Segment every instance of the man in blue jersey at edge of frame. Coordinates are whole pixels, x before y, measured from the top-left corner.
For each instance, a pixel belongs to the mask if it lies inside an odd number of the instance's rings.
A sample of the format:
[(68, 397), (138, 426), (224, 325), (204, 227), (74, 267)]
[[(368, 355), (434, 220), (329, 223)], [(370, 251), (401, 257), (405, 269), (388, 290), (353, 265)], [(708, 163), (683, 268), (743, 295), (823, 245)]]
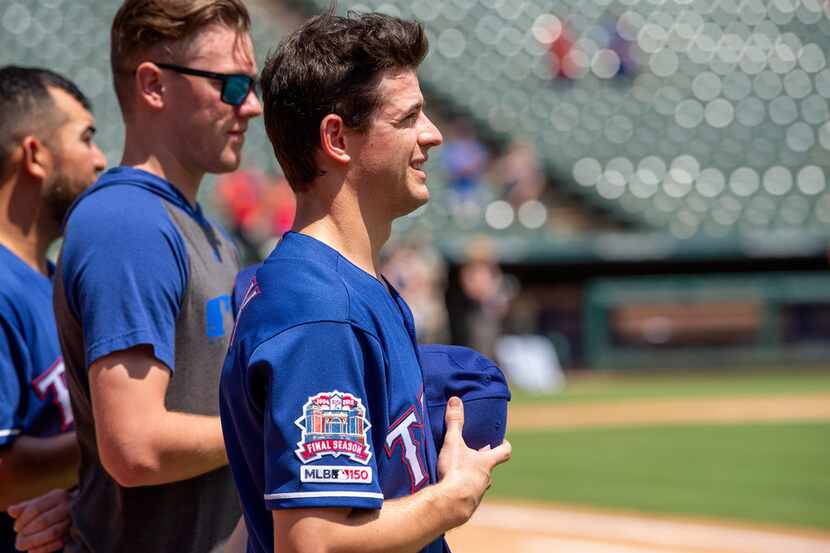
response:
[(54, 518), (66, 518), (67, 490), (77, 483), (78, 448), (74, 432), (74, 423), (52, 306), (52, 275), (55, 267), (47, 259), (47, 247), (61, 235), (62, 220), (74, 199), (95, 180), (96, 174), (103, 169), (107, 160), (94, 142), (95, 122), (89, 101), (73, 82), (49, 70), (32, 67), (7, 66), (0, 68), (0, 512), (0, 551), (15, 551), (15, 530), (35, 528), (27, 540), (18, 541), (20, 548), (37, 547), (44, 551), (61, 548), (64, 540), (36, 529)]
[(440, 144), (443, 137), (424, 112), (424, 101), (415, 71), (427, 52), (427, 39), (420, 24), (381, 14), (335, 16), (330, 12), (307, 21), (284, 40), (265, 66), (262, 77), (265, 124), (277, 157), (298, 199), (295, 225), (257, 271), (242, 302), (220, 384), (220, 413), (230, 465), (239, 491), (248, 532), (248, 551), (291, 553), (302, 551), (446, 551), (443, 533), (469, 520), (490, 484), (492, 468), (510, 458), (510, 444), (479, 450), (469, 449), (462, 438), (463, 404), (456, 396), (447, 403), (445, 442), (439, 454), (432, 438), (412, 315), (404, 300), (379, 272), (379, 251), (389, 237), (392, 221), (422, 206), (430, 198), (424, 168), (429, 149)]

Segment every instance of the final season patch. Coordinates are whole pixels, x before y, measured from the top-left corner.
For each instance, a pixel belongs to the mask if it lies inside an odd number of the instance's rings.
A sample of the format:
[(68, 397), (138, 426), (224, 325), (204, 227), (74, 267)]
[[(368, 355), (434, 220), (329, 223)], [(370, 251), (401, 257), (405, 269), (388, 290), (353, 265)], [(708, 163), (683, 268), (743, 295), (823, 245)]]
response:
[(302, 429), (301, 439), (295, 452), (303, 464), (321, 459), (326, 455), (337, 457), (344, 455), (359, 463), (368, 464), (371, 456), (370, 447), (367, 440), (367, 432), (371, 426), (365, 416), (365, 409), (360, 398), (351, 394), (335, 391), (323, 392), (310, 397), (303, 407), (303, 415), (295, 420), (295, 424)]

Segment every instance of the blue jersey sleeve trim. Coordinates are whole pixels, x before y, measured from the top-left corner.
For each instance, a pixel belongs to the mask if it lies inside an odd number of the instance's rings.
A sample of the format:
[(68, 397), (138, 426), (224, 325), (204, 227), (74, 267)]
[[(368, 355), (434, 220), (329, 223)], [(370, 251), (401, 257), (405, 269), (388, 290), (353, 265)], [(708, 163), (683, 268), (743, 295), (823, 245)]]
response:
[[(383, 505), (383, 494), (371, 494), (361, 495), (351, 492), (339, 492), (346, 495), (334, 495), (338, 492), (328, 492), (324, 495), (310, 495), (300, 492), (292, 494), (271, 494), (265, 495), (265, 504), (268, 509), (307, 508), (343, 508), (380, 510)], [(315, 494), (318, 492), (308, 492), (308, 494)], [(280, 496), (275, 498), (268, 498), (271, 496)], [(298, 497), (284, 497), (294, 495)]]
[(13, 322), (14, 312), (3, 313), (13, 304), (3, 301), (0, 305), (0, 429), (0, 442), (9, 442), (13, 440), (12, 436), (19, 433), (26, 425), (25, 414), (21, 412), (21, 403), (25, 409), (26, 402), (25, 383), (30, 379), (28, 375), (31, 371), (32, 353), (38, 353), (29, 351), (25, 338), (21, 335), (19, 327), (20, 323)]
[(5, 446), (10, 444), (14, 442), (15, 437), (21, 433), (21, 429), (5, 429), (0, 431), (0, 446)]
[(266, 500), (285, 499), (308, 498), (333, 497), (344, 497), (367, 498), (378, 499), (383, 500), (383, 494), (371, 492), (354, 492), (344, 491), (340, 492), (334, 491), (321, 491), (317, 492), (292, 492), (268, 494), (263, 495)]

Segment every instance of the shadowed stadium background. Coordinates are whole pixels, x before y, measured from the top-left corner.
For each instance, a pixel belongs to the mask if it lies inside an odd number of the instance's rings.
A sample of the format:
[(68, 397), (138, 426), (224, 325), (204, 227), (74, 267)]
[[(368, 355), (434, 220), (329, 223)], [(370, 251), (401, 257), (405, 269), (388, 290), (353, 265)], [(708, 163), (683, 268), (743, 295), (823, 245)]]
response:
[[(830, 550), (830, 281), (827, 258), (830, 227), (830, 4), (825, 0), (421, 0), (337, 2), (337, 11), (380, 11), (423, 22), (432, 48), (419, 73), (429, 112), (444, 134), (444, 145), (431, 154), (428, 168), (432, 202), (396, 223), (383, 271), (411, 303), (422, 341), (466, 344), (498, 359), (514, 389), (509, 435), (515, 447), (514, 461), (498, 469), (490, 498), (571, 508), (690, 516), (703, 523), (741, 521), (808, 533), (817, 550)], [(91, 98), (98, 123), (97, 141), (113, 166), (120, 157), (123, 130), (109, 72), (109, 26), (119, 3), (113, 0), (4, 0), (0, 6), (0, 64), (42, 65), (68, 75)], [(235, 174), (209, 178), (201, 193), (202, 203), (232, 231), (250, 263), (262, 259), (293, 220), (293, 199), (259, 121), (249, 128), (243, 165)], [(455, 549), (479, 552), (508, 544), (525, 551), (570, 550), (557, 526), (563, 511), (544, 511), (540, 528), (505, 527), (503, 520), (531, 515), (486, 510), (471, 524), (486, 540), (458, 533)], [(259, 66), (284, 35), (306, 17), (327, 8), (329, 1), (249, 0)], [(594, 528), (568, 533), (578, 551), (630, 551), (663, 547), (660, 539), (600, 534)], [(716, 536), (707, 544), (681, 542), (683, 551), (812, 551), (810, 543), (780, 545), (780, 531), (753, 549)]]

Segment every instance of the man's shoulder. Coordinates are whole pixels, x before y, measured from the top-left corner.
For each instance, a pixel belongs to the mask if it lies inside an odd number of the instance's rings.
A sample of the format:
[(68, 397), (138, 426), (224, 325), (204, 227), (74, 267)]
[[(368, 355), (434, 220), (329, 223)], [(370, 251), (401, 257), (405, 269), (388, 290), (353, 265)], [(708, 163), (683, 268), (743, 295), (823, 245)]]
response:
[(164, 211), (160, 197), (138, 187), (125, 184), (112, 183), (83, 195), (77, 200), (70, 213), (67, 220), (67, 233), (80, 227), (92, 226), (99, 227), (104, 224), (140, 223), (149, 226), (165, 217)]
[(10, 263), (0, 265), (0, 317), (8, 322), (26, 319), (36, 319), (51, 314), (51, 302), (48, 294), (51, 289), (47, 282), (31, 282), (29, 276), (13, 267)]
[(297, 325), (316, 322), (348, 322), (350, 318), (350, 299), (348, 291), (342, 279), (335, 269), (319, 261), (287, 257), (271, 257), (255, 272), (255, 288), (243, 310), (243, 317), (257, 322), (257, 326), (267, 325), (275, 333)]
[(161, 197), (135, 186), (112, 184), (79, 198), (66, 220), (62, 258), (68, 257), (86, 256), (91, 250), (109, 256), (133, 255), (137, 249), (156, 249), (163, 244), (181, 246), (182, 237), (168, 215)]
[[(84, 194), (73, 206), (67, 220), (55, 278), (59, 291), (58, 297), (68, 299), (76, 318), (82, 309), (76, 303), (79, 291), (98, 289), (96, 304), (103, 305), (102, 293), (107, 292), (109, 301), (123, 301), (125, 291), (135, 292), (139, 290), (181, 288), (180, 283), (186, 282), (188, 271), (188, 255), (183, 237), (168, 215), (160, 197), (138, 186), (110, 184)], [(157, 287), (160, 282), (166, 286)]]

